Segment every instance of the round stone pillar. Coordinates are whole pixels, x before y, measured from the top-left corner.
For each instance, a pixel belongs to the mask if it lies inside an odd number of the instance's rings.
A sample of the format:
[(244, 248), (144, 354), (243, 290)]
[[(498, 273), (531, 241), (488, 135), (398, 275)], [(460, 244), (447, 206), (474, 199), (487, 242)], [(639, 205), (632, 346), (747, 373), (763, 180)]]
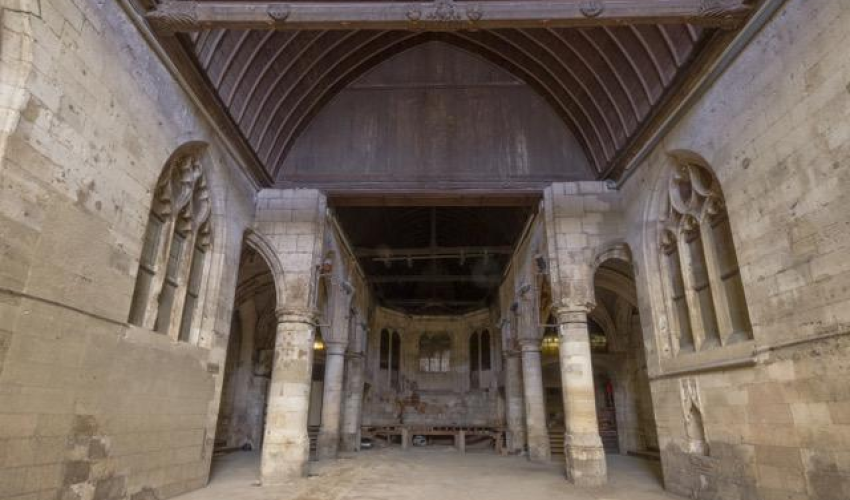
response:
[(325, 374), (322, 411), (321, 416), (321, 425), (317, 443), (317, 453), (319, 458), (335, 458), (338, 453), (340, 437), (342, 396), (345, 355), (347, 341), (329, 341), (325, 341), (326, 349)]
[(598, 428), (589, 336), (587, 325), (587, 315), (590, 306), (582, 305), (557, 309), (557, 314), (559, 329), (559, 350), (565, 421), (565, 468), (568, 479), (573, 483), (580, 486), (597, 486), (605, 484), (607, 480), (607, 469), (605, 455)]
[(261, 460), (261, 477), (263, 484), (279, 484), (298, 477), (306, 476), (309, 456), (308, 415), (313, 357), (313, 345), (316, 321), (314, 313), (302, 310), (278, 310), (274, 358), (267, 404), (267, 412)]
[(352, 452), (360, 450), (360, 435), (362, 404), (364, 385), (364, 354), (357, 352), (349, 352), (346, 356), (346, 375), (345, 386), (346, 390), (344, 396), (341, 446), (343, 451)]
[(525, 448), (526, 438), (524, 415), (523, 383), (521, 354), (517, 349), (505, 350), (505, 381), (507, 437), (507, 452), (513, 454), (522, 452)]
[(526, 426), (529, 460), (547, 463), (550, 459), (550, 440), (546, 423), (545, 402), (541, 362), (540, 339), (520, 339), (522, 355), (522, 374), (524, 393), (526, 422)]

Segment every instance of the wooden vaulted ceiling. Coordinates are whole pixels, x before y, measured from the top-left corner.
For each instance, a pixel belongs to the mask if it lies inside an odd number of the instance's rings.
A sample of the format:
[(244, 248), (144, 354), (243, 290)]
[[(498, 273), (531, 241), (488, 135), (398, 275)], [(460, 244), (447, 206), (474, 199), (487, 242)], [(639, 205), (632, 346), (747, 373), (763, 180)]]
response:
[[(231, 24), (198, 23), (196, 10), (192, 10), (188, 20), (195, 23), (187, 33), (165, 33), (172, 43), (172, 55), (177, 45), (200, 73), (220, 106), (264, 170), (265, 183), (273, 182), (296, 139), (322, 107), (344, 87), (376, 65), (401, 52), (422, 43), (438, 40), (466, 50), (502, 67), (535, 89), (554, 109), (581, 144), (600, 178), (610, 178), (623, 156), (662, 105), (670, 100), (693, 66), (724, 31), (707, 22), (703, 27), (683, 22), (601, 22), (596, 25), (561, 27), (506, 27), (490, 29), (442, 29), (434, 31), (415, 29), (344, 29), (345, 24), (326, 29), (232, 29)], [(719, 17), (712, 9), (722, 9), (728, 0), (675, 0), (680, 4), (697, 2), (702, 15)], [(286, 18), (293, 6), (308, 5), (293, 0), (284, 4)], [(170, 2), (173, 6), (202, 5), (206, 2)], [(469, 3), (437, 0), (437, 4), (456, 5), (474, 5)], [(395, 1), (373, 1), (365, 3), (373, 6)], [(185, 21), (178, 16), (174, 26)], [(346, 4), (344, 0), (324, 4)], [(603, 2), (583, 2), (581, 6)], [(748, 0), (730, 0), (737, 4)], [(632, 9), (640, 9), (638, 0)]]
[(428, 32), (352, 30), (300, 31), (206, 30), (193, 37), (193, 51), (227, 109), (274, 179), (296, 137), (330, 98), (347, 84), (377, 64), (406, 49), (428, 41), (439, 40), (478, 54), (523, 79), (546, 99), (580, 141), (588, 158), (601, 174), (642, 123), (684, 66), (691, 61), (695, 49), (707, 34), (703, 30), (686, 25), (643, 25), (635, 26), (549, 29), (505, 29), (470, 32)]

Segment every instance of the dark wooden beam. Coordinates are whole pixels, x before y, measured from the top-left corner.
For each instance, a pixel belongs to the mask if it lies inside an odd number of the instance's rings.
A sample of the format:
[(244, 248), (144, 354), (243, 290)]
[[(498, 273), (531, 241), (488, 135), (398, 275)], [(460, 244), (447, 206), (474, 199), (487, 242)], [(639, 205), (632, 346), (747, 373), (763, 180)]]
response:
[(478, 307), (484, 308), (487, 304), (487, 300), (453, 300), (431, 299), (388, 299), (383, 301), (384, 305), (399, 307), (413, 307), (438, 306), (467, 308)]
[(511, 255), (513, 252), (513, 248), (509, 246), (486, 246), (464, 247), (444, 247), (438, 246), (436, 247), (396, 248), (358, 248), (354, 250), (355, 256), (365, 258), (375, 258), (375, 260), (381, 260), (392, 259), (403, 260), (410, 257), (413, 258), (429, 257), (456, 258), (490, 255)]
[(185, 46), (185, 36), (166, 36), (158, 38), (163, 49), (168, 56), (179, 70), (189, 87), (197, 96), (217, 126), (221, 128), (227, 136), (231, 137), (247, 171), (261, 187), (270, 187), (274, 181), (257, 156), (255, 151), (242, 134), (237, 125), (232, 119), (217, 93), (208, 82), (203, 71), (198, 65), (195, 59), (190, 55), (191, 51)]
[[(399, 189), (398, 185), (391, 184), (386, 186), (379, 192), (326, 191), (328, 198), (328, 204), (333, 207), (449, 207), (473, 206), (484, 207), (525, 207), (536, 208), (542, 196), (543, 184), (532, 192), (512, 192), (508, 190), (483, 192), (471, 184), (468, 190), (458, 191), (422, 191), (416, 192)], [(385, 194), (390, 190), (394, 194)]]
[(163, 33), (186, 32), (217, 28), (273, 30), (308, 29), (446, 30), (551, 27), (599, 26), (604, 25), (686, 23), (703, 26), (733, 28), (738, 26), (750, 11), (747, 0), (529, 0), (471, 2), (452, 0), (436, 0), (432, 2), (304, 2), (218, 1), (166, 0), (146, 15), (153, 27)]
[(486, 285), (497, 285), (501, 283), (502, 277), (497, 275), (486, 275), (482, 276), (464, 275), (398, 275), (376, 276), (367, 276), (367, 280), (371, 283), (378, 284), (411, 283), (474, 283)]

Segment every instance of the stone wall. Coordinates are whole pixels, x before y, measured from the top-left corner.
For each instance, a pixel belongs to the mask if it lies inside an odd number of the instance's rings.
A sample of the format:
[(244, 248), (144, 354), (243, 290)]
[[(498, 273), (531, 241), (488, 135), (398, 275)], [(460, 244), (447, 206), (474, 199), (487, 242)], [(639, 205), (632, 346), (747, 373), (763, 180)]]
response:
[[(67, 499), (164, 498), (205, 484), (208, 475), (220, 383), (243, 230), (253, 215), (253, 188), (118, 5), (118, 3), (62, 0), (20, 1), (3, 2), (0, 72), (0, 498), (63, 498)], [(169, 156), (181, 145), (193, 141), (206, 144), (201, 161), (212, 199), (212, 248), (200, 326), (189, 343), (126, 324), (155, 184)]]
[[(456, 316), (413, 316), (378, 307), (372, 320), (366, 355), (366, 380), (370, 387), (365, 398), (363, 412), (363, 425), (383, 425), (403, 423), (417, 425), (471, 425), (494, 426), (503, 424), (503, 413), (500, 393), (501, 353), (499, 336), (488, 310)], [(451, 339), (451, 352), (448, 371), (444, 373), (431, 373), (420, 370), (419, 344), (422, 334), (447, 333)], [(491, 370), (482, 371), (478, 388), (471, 385), (469, 350), (469, 338), (472, 332), (485, 330), (490, 331), (491, 345)], [(382, 328), (401, 335), (401, 350), (399, 382), (394, 388), (388, 369), (380, 369), (380, 337)]]
[[(635, 256), (640, 305), (667, 488), (676, 493), (701, 498), (740, 498), (836, 500), (850, 498), (850, 337), (850, 207), (850, 120), (850, 51), (850, 7), (844, 0), (790, 1), (664, 140), (624, 186), (629, 244)], [(724, 192), (755, 340), (673, 357), (666, 345), (667, 330), (659, 262), (657, 222), (662, 215), (671, 161), (665, 153), (684, 150), (700, 155), (718, 178)], [(690, 434), (684, 412), (689, 400), (700, 404), (708, 453), (689, 453)]]

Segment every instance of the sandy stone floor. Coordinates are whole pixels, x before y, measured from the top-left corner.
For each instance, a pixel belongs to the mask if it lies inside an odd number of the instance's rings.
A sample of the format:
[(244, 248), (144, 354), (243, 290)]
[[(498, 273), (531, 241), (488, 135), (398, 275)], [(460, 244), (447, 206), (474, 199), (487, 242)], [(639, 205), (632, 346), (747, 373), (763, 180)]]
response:
[(584, 489), (573, 487), (564, 480), (558, 464), (544, 465), (533, 464), (520, 457), (502, 457), (488, 453), (459, 454), (449, 447), (403, 451), (396, 449), (371, 450), (332, 461), (312, 463), (311, 476), (287, 486), (275, 487), (257, 487), (259, 456), (255, 453), (234, 453), (218, 459), (214, 464), (212, 481), (207, 488), (177, 497), (181, 500), (345, 500), (465, 500), (485, 498), (489, 500), (554, 500), (558, 499), (581, 500), (652, 500), (681, 498), (666, 493), (661, 489), (659, 463), (638, 458), (618, 456), (608, 456), (610, 478), (608, 486), (597, 489)]

